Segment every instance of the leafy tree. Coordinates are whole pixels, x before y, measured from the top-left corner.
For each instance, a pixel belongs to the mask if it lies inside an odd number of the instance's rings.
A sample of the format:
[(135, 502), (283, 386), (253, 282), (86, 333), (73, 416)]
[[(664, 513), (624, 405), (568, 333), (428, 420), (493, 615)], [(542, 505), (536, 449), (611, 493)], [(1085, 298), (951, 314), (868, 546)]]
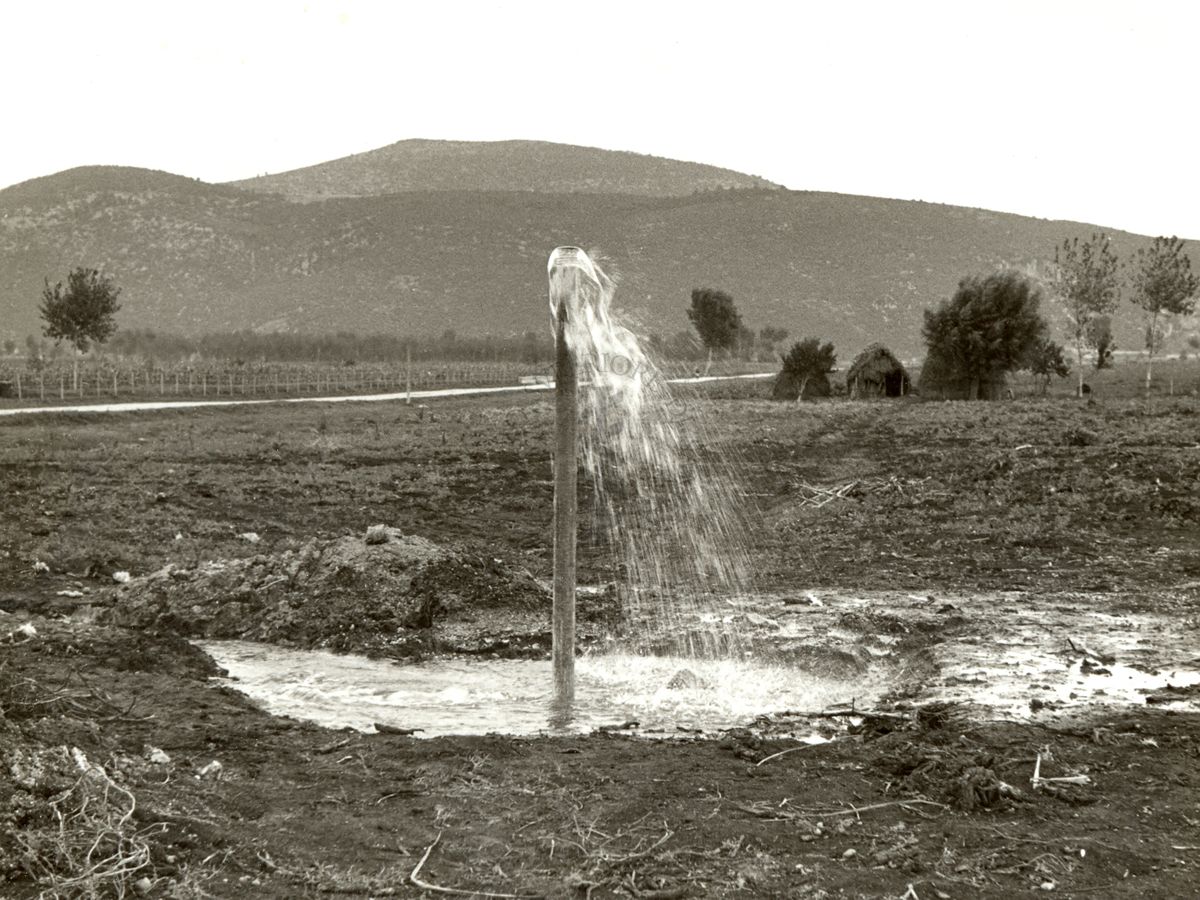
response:
[(10, 339), (6, 339), (3, 344), (4, 354), (10, 356), (15, 354), (17, 350), (17, 344), (15, 340)]
[(1112, 333), (1110, 316), (1104, 315), (1095, 317), (1090, 324), (1088, 339), (1090, 345), (1095, 348), (1096, 353), (1094, 367), (1098, 371), (1105, 368), (1111, 368), (1113, 361), (1113, 354), (1117, 345)]
[(725, 292), (718, 289), (706, 288), (695, 288), (691, 294), (691, 306), (687, 311), (688, 317), (708, 351), (708, 362), (711, 366), (712, 353), (716, 350), (728, 351), (734, 346), (742, 325), (741, 317), (731, 296)]
[(1145, 384), (1146, 395), (1150, 393), (1154, 355), (1163, 347), (1177, 316), (1189, 316), (1195, 307), (1196, 295), (1200, 288), (1200, 278), (1191, 273), (1191, 260), (1183, 252), (1185, 242), (1175, 237), (1160, 237), (1155, 238), (1149, 248), (1139, 248), (1134, 257), (1131, 301), (1142, 310), (1145, 324), (1145, 345), (1148, 353)]
[(1082, 397), (1083, 379), (1083, 355), (1086, 346), (1096, 347), (1093, 325), (1097, 318), (1110, 315), (1116, 309), (1120, 295), (1119, 265), (1117, 257), (1111, 249), (1108, 237), (1103, 234), (1093, 234), (1090, 239), (1081, 243), (1077, 237), (1063, 242), (1062, 247), (1056, 247), (1053, 274), (1051, 280), (1052, 289), (1065, 308), (1069, 325), (1068, 335), (1075, 349), (1078, 377), (1077, 394)]
[(819, 338), (808, 338), (794, 344), (786, 355), (782, 357), (784, 374), (790, 376), (799, 386), (799, 398), (803, 399), (808, 382), (812, 379), (826, 377), (836, 366), (836, 355), (834, 346), (830, 341), (821, 346)]
[(1029, 351), (1025, 366), (1032, 374), (1040, 380), (1040, 395), (1045, 395), (1052, 377), (1066, 378), (1070, 373), (1070, 368), (1064, 358), (1064, 347), (1047, 338), (1041, 338), (1034, 343)]
[(73, 385), (78, 388), (78, 355), (86, 352), (92, 342), (102, 344), (116, 332), (115, 314), (121, 309), (118, 300), (120, 289), (114, 285), (111, 278), (101, 274), (98, 270), (78, 267), (69, 272), (66, 290), (60, 281), (52, 289), (47, 278), (39, 311), (44, 322), (43, 334), (59, 343), (64, 340), (73, 345), (76, 351)]
[(979, 399), (981, 383), (1000, 379), (1007, 372), (1021, 367), (1038, 341), (1046, 336), (1048, 328), (1039, 311), (1042, 292), (1033, 280), (1016, 271), (1008, 270), (985, 276), (967, 276), (962, 279), (953, 297), (935, 310), (925, 310), (922, 332), (930, 353), (946, 363), (955, 376), (969, 381), (969, 399)]

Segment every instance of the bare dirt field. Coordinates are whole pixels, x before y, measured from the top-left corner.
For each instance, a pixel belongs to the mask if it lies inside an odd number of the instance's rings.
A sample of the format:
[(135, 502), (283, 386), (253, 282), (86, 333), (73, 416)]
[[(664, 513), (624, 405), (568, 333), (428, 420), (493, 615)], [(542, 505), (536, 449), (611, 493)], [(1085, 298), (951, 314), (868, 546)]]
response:
[[(1160, 898), (1200, 896), (1200, 700), (1191, 677), (1200, 667), (1200, 403), (1194, 396), (1085, 403), (1064, 398), (991, 403), (766, 403), (744, 385), (689, 400), (720, 446), (736, 455), (750, 504), (758, 594), (730, 606), (756, 640), (791, 652), (798, 665), (842, 665), (845, 679), (886, 670), (890, 687), (867, 708), (782, 710), (720, 733), (642, 736), (624, 725), (580, 735), (420, 737), (332, 730), (267, 714), (230, 686), (189, 638), (238, 637), (242, 621), (291, 646), (333, 646), (396, 657), (444, 651), (440, 627), (487, 632), (497, 620), (465, 608), (472, 595), (510, 614), (514, 653), (534, 655), (550, 624), (536, 615), (536, 582), (550, 574), (550, 401), (536, 396), (444, 401), (424, 411), (388, 404), (16, 417), (0, 426), (0, 669), (0, 896), (274, 897), (467, 896), (1000, 898), (1027, 895)], [(417, 604), (393, 619), (330, 574), (326, 617), (305, 612), (301, 591), (274, 585), (271, 565), (362, 534), (379, 522), (440, 548), (428, 579), (391, 587), (417, 598), (453, 593), (455, 604)], [(600, 536), (583, 529), (581, 580), (601, 585), (618, 577)], [(358, 614), (406, 640), (385, 645), (334, 629)], [(226, 592), (245, 614), (231, 623), (203, 612)], [(640, 627), (597, 608), (590, 629)], [(215, 562), (239, 582), (204, 594)], [(172, 577), (191, 600), (170, 608)], [(797, 737), (815, 730), (834, 740), (810, 746)], [(503, 655), (493, 640), (476, 650)]]

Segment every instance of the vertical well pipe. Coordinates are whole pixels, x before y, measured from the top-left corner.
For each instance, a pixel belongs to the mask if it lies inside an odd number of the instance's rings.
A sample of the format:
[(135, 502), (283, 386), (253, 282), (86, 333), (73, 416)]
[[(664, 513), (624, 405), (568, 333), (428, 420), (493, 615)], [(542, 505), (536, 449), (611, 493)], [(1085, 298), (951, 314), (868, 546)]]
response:
[(570, 296), (564, 291), (558, 298), (555, 319), (555, 384), (556, 440), (554, 463), (554, 508), (552, 654), (556, 694), (558, 702), (570, 702), (574, 695), (577, 507), (577, 464), (576, 451), (577, 415), (577, 377), (576, 362), (567, 339)]

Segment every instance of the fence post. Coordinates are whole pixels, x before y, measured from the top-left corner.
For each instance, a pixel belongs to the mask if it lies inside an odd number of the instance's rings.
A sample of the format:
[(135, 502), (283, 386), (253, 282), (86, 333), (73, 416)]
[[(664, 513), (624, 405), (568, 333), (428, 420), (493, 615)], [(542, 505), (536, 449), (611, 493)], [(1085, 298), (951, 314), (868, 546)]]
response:
[(113, 373), (113, 395), (115, 399), (119, 396), (118, 389), (118, 373), (114, 368)]
[(64, 375), (60, 372), (60, 401), (65, 400), (65, 379)]
[(18, 400), (23, 400), (23, 393), (21, 377), (21, 373), (17, 371), (16, 376), (16, 386), (17, 390)]

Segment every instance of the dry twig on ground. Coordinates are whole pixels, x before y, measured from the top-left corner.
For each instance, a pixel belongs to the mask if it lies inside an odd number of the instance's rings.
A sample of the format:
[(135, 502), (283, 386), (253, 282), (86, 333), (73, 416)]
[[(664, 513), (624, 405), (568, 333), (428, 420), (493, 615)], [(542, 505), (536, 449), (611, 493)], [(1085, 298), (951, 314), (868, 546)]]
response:
[(505, 898), (505, 900), (535, 900), (539, 895), (518, 894), (454, 888), (437, 885), (420, 879), (419, 875), (433, 850), (441, 842), (442, 834), (440, 831), (436, 838), (425, 850), (422, 856), (410, 874), (409, 881), (418, 888), (432, 892), (460, 896), (466, 896), (492, 898)]
[(122, 896), (131, 877), (150, 865), (150, 848), (146, 838), (150, 832), (165, 826), (157, 825), (138, 831), (129, 827), (137, 807), (134, 795), (114, 782), (102, 767), (93, 763), (77, 748), (71, 748), (70, 757), (81, 774), (71, 786), (50, 798), (47, 805), (54, 818), (54, 831), (48, 838), (43, 829), (32, 830), (17, 836), (39, 880), (54, 892), (82, 891), (92, 895), (109, 888), (118, 896)]

